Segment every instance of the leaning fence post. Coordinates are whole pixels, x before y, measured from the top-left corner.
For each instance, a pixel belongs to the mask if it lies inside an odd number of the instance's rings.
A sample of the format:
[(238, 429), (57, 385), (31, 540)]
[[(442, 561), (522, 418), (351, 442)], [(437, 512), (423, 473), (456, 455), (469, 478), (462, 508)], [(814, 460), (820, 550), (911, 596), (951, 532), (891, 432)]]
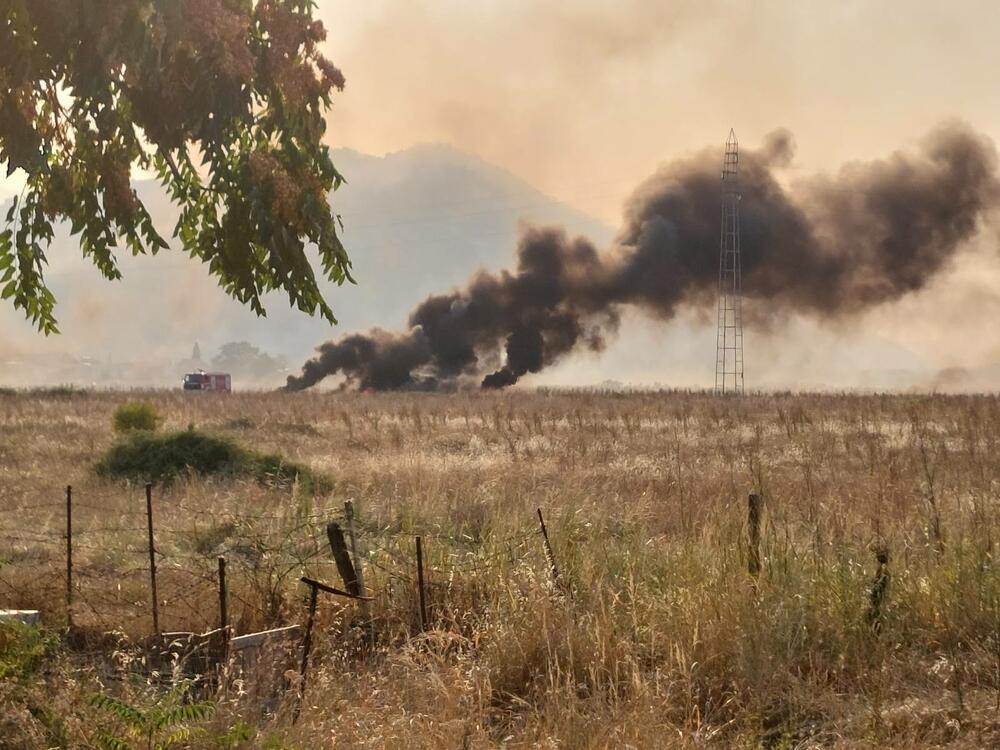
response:
[(303, 649), (296, 706), (294, 710), (292, 719), (293, 723), (297, 721), (301, 710), (301, 703), (304, 698), (306, 686), (308, 665), (312, 642), (312, 634), (318, 602), (318, 586), (309, 583), (310, 589), (310, 600), (307, 621), (303, 641)]
[(760, 546), (760, 527), (762, 503), (761, 495), (752, 492), (748, 499), (748, 540), (749, 544), (748, 557), (748, 573), (755, 578), (759, 575), (761, 569)]
[(145, 488), (146, 495), (147, 517), (148, 543), (150, 570), (150, 578), (152, 602), (152, 608), (153, 628), (156, 635), (160, 634), (158, 611), (158, 602), (156, 582), (156, 568), (152, 509), (152, 483), (146, 483)]
[(423, 559), (422, 544), (422, 540), (420, 536), (416, 536), (416, 550), (417, 572), (420, 613), (421, 631), (427, 630), (427, 621), (425, 591), (425, 585)]
[(327, 524), (326, 530), (329, 543), (340, 576), (348, 592), (354, 595), (360, 595), (359, 586), (355, 568), (348, 553), (342, 530), (337, 522), (332, 521)]
[(557, 566), (552, 548), (548, 535), (541, 508), (537, 508), (537, 513), (543, 537), (546, 554), (550, 564), (552, 579), (554, 583), (559, 583), (559, 571)]
[(228, 621), (227, 600), (226, 567), (226, 561), (224, 556), (218, 555), (218, 562), (219, 601), (220, 611), (220, 626), (223, 642), (222, 653), (224, 661), (228, 656), (228, 645), (230, 637)]
[(303, 651), (300, 669), (300, 678), (296, 704), (293, 714), (293, 723), (297, 720), (301, 710), (301, 703), (305, 694), (306, 680), (310, 653), (312, 645), (312, 635), (315, 619), (319, 590), (330, 594), (364, 601), (370, 599), (370, 597), (357, 596), (348, 592), (338, 589), (316, 580), (304, 577), (299, 580), (309, 586), (311, 591), (308, 617), (304, 635), (302, 647)]
[(73, 622), (72, 609), (73, 590), (72, 575), (73, 571), (72, 552), (72, 487), (67, 484), (66, 491), (66, 616), (67, 628), (72, 627)]

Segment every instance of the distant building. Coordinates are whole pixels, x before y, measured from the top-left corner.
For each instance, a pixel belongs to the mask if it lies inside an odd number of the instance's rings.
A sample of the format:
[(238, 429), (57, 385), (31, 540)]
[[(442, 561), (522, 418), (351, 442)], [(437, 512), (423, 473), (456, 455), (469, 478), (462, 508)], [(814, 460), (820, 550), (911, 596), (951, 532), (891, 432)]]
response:
[(174, 374), (180, 376), (189, 373), (207, 369), (207, 363), (202, 359), (199, 344), (195, 341), (190, 357), (179, 361), (174, 366)]

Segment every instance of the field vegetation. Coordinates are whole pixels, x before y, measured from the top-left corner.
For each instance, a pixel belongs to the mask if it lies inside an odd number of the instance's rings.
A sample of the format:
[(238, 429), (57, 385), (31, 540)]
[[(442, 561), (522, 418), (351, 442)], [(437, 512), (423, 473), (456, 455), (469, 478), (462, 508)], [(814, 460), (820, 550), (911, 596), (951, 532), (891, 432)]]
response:
[[(0, 748), (69, 747), (315, 748), (319, 747), (468, 748), (735, 747), (739, 748), (984, 747), (1000, 745), (1000, 579), (997, 562), (1000, 400), (984, 396), (757, 395), (730, 401), (692, 393), (245, 394), (116, 393), (57, 390), (0, 392), (0, 606), (41, 609), (43, 628), (0, 626)], [(204, 632), (218, 626), (217, 557), (227, 558), (230, 622), (236, 635), (305, 621), (308, 594), (301, 575), (342, 587), (327, 544), (326, 522), (345, 524), (344, 500), (353, 500), (372, 623), (369, 631), (357, 602), (321, 595), (309, 677), (296, 722), (298, 652), (274, 675), (259, 665), (234, 665), (209, 686), (183, 665), (153, 658), (144, 481), (153, 479), (160, 630)], [(113, 430), (115, 409), (137, 398), (153, 407), (159, 431)], [(65, 485), (73, 485), (74, 577), (72, 610), (66, 606)], [(169, 476), (147, 473), (165, 454), (150, 444), (189, 440)], [(415, 536), (421, 536), (427, 572), (426, 627), (422, 627), (414, 555)], [(748, 494), (762, 496), (758, 575), (748, 529)], [(554, 578), (538, 525), (537, 508), (543, 511), (559, 576)], [(229, 460), (200, 465), (208, 445), (227, 445)], [(283, 472), (230, 470), (269, 457)], [(115, 451), (128, 453), (129, 471), (108, 472)]]

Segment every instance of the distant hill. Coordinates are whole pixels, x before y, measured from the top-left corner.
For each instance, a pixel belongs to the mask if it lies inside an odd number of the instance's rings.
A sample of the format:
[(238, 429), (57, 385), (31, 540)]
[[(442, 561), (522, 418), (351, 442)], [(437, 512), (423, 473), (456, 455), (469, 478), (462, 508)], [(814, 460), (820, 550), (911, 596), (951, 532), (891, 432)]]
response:
[[(609, 241), (614, 233), (606, 225), (549, 197), (505, 171), (455, 149), (440, 145), (425, 145), (377, 158), (346, 149), (334, 152), (334, 161), (347, 177), (349, 184), (333, 195), (333, 205), (346, 222), (344, 237), (352, 255), (358, 285), (339, 307), (343, 310), (343, 329), (376, 324), (395, 327), (402, 323), (413, 304), (429, 294), (463, 283), (476, 268), (500, 269), (512, 266), (519, 222), (556, 224), (601, 243)], [(362, 301), (354, 306), (345, 301), (356, 297)]]
[[(613, 232), (600, 222), (545, 195), (504, 170), (448, 146), (424, 145), (379, 157), (339, 148), (333, 159), (349, 182), (330, 198), (345, 224), (344, 239), (353, 261), (357, 286), (325, 289), (341, 324), (333, 328), (290, 308), (279, 293), (268, 299), (268, 317), (262, 320), (228, 298), (211, 281), (200, 264), (173, 250), (154, 258), (120, 258), (124, 281), (108, 284), (81, 257), (76, 241), (60, 231), (49, 254), (51, 264), (47, 277), (57, 297), (62, 335), (44, 340), (5, 303), (0, 306), (0, 384), (71, 382), (129, 385), (174, 383), (174, 364), (187, 357), (195, 340), (200, 342), (208, 359), (226, 342), (247, 341), (276, 356), (284, 356), (295, 366), (321, 341), (355, 329), (377, 325), (399, 328), (411, 307), (427, 295), (460, 284), (478, 267), (497, 269), (511, 265), (520, 221), (555, 224), (604, 244)], [(169, 235), (175, 214), (156, 183), (142, 183), (138, 188), (162, 231)]]
[[(330, 199), (346, 225), (344, 234), (358, 285), (324, 290), (341, 322), (336, 328), (291, 309), (279, 293), (268, 299), (269, 316), (262, 320), (220, 292), (200, 264), (173, 250), (156, 257), (120, 258), (125, 280), (114, 284), (102, 280), (65, 231), (58, 234), (50, 253), (49, 280), (59, 300), (58, 314), (63, 334), (45, 340), (5, 303), (0, 303), (0, 386), (72, 383), (123, 386), (176, 385), (197, 341), (208, 364), (226, 342), (246, 342), (295, 370), (319, 342), (374, 325), (392, 328), (404, 326), (409, 309), (429, 294), (462, 284), (477, 268), (499, 269), (512, 266), (520, 221), (559, 225), (605, 246), (613, 236), (612, 228), (545, 195), (504, 170), (448, 146), (424, 145), (379, 157), (342, 149), (334, 152), (335, 162), (349, 182)], [(946, 368), (881, 335), (877, 327), (828, 330), (816, 322), (791, 322), (776, 336), (748, 331), (748, 385), (755, 388), (828, 388), (976, 390), (997, 387), (1000, 357), (962, 368)], [(583, 351), (528, 381), (527, 385), (589, 386), (611, 379), (626, 387), (654, 384), (701, 387), (712, 382), (715, 350), (714, 320), (682, 315), (668, 326), (625, 310), (621, 331), (601, 356)], [(169, 236), (175, 214), (155, 183), (142, 183), (138, 188), (164, 233)], [(285, 377), (279, 370), (252, 382), (236, 379), (236, 387), (279, 385)]]

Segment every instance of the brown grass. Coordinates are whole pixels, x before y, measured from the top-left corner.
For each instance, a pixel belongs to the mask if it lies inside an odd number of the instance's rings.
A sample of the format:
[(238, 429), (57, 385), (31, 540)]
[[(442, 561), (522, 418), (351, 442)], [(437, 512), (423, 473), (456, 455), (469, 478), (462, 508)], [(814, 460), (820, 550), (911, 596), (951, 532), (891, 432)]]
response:
[[(196, 747), (878, 747), (982, 747), (1000, 744), (1000, 587), (996, 567), (1000, 402), (994, 397), (771, 395), (724, 401), (697, 394), (237, 394), (227, 397), (148, 391), (168, 430), (195, 426), (230, 436), (259, 451), (278, 452), (335, 478), (335, 492), (316, 498), (301, 490), (192, 478), (155, 492), (162, 629), (204, 631), (216, 625), (215, 555), (228, 557), (233, 625), (238, 633), (304, 619), (302, 574), (339, 584), (326, 547), (324, 522), (341, 519), (345, 498), (356, 503), (380, 644), (373, 655), (360, 649), (355, 605), (321, 597), (315, 666), (299, 723), (290, 724), (290, 699), (267, 701), (262, 684), (242, 695), (236, 686), (214, 696), (219, 710), (185, 746)], [(38, 609), (52, 627), (64, 622), (64, 486), (75, 487), (76, 631), (29, 683), (0, 690), (14, 747), (88, 746), (108, 720), (86, 701), (99, 690), (138, 703), (158, 700), (158, 684), (134, 664), (136, 643), (150, 631), (143, 489), (99, 481), (88, 468), (112, 442), (111, 413), (132, 394), (100, 393), (0, 394), (0, 603)], [(415, 534), (423, 535), (429, 566), (432, 631), (420, 634), (412, 552)], [(756, 583), (747, 574), (746, 496), (763, 493), (762, 571)], [(889, 584), (875, 631), (870, 594), (880, 545), (889, 549)], [(553, 587), (537, 525), (535, 507), (543, 507), (564, 587)]]

